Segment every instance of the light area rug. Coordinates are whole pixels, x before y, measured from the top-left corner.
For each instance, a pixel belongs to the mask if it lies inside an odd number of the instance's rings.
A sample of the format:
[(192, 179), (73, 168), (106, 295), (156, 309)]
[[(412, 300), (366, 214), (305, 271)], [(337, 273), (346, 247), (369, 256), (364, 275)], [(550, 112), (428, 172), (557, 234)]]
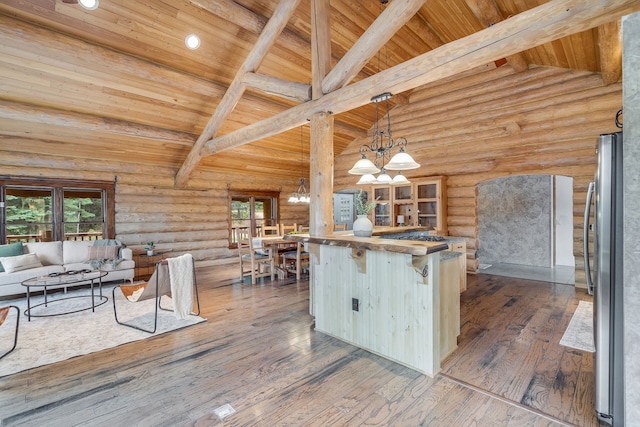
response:
[(593, 303), (588, 301), (580, 301), (560, 342), (561, 345), (589, 352), (595, 352), (593, 325)]
[[(120, 325), (115, 322), (112, 297), (112, 286), (103, 286), (103, 295), (108, 297), (108, 302), (95, 308), (95, 312), (89, 310), (52, 317), (32, 317), (29, 323), (25, 314), (26, 299), (0, 301), (0, 305), (17, 305), (20, 309), (19, 337), (16, 349), (0, 361), (0, 377), (98, 351), (172, 331), (205, 321), (203, 317), (189, 315), (187, 319), (177, 319), (172, 312), (159, 310), (157, 331), (152, 334)], [(149, 329), (153, 329), (155, 299), (134, 303), (126, 301), (120, 292), (116, 291), (119, 321), (131, 322)], [(86, 295), (87, 297), (69, 299), (52, 303), (47, 307), (37, 307), (33, 312), (45, 310), (49, 313), (71, 310), (75, 307), (91, 306), (90, 289), (79, 289), (67, 292), (49, 295), (49, 300)], [(9, 318), (0, 329), (0, 354), (12, 347), (15, 328), (15, 310), (12, 310)], [(42, 294), (31, 297), (31, 306), (44, 301)], [(162, 308), (172, 308), (171, 299), (165, 296), (162, 300)]]

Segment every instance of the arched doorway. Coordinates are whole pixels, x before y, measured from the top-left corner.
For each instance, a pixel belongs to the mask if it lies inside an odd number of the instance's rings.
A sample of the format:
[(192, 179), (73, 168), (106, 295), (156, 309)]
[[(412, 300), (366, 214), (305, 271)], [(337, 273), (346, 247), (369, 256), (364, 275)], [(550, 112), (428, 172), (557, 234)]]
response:
[(546, 175), (518, 175), (493, 179), (478, 184), (478, 218), (479, 240), (478, 256), (480, 263), (480, 273), (485, 273), (570, 284), (575, 284), (575, 269), (573, 251), (573, 179), (569, 177)]

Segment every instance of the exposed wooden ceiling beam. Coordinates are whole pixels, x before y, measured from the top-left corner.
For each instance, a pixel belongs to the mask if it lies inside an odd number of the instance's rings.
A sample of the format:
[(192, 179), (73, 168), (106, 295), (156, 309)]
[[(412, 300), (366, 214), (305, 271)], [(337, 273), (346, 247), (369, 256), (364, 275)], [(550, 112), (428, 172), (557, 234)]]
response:
[(317, 99), (323, 96), (322, 86), (322, 82), (329, 71), (331, 67), (331, 45), (330, 12), (330, 0), (312, 0), (311, 5), (311, 21), (312, 25), (311, 32), (311, 46), (312, 54), (311, 58), (312, 66), (312, 98)]
[(372, 96), (384, 92), (399, 93), (470, 69), (509, 55), (582, 31), (604, 24), (640, 9), (640, 0), (594, 0), (587, 2), (580, 0), (553, 0), (535, 8), (528, 10), (479, 32), (452, 42), (363, 80), (337, 90), (320, 98), (292, 108), (277, 115), (208, 141), (205, 150), (210, 154), (223, 151), (286, 131), (303, 123), (315, 113), (326, 111), (341, 113), (369, 103)]
[(248, 87), (270, 94), (298, 102), (305, 102), (311, 100), (311, 86), (308, 84), (287, 81), (274, 77), (252, 72), (246, 72), (243, 78), (243, 83)]
[(177, 186), (183, 186), (191, 173), (202, 158), (201, 150), (206, 142), (217, 134), (243, 94), (246, 86), (243, 82), (244, 75), (248, 72), (255, 72), (277, 39), (298, 6), (300, 0), (281, 0), (268, 23), (264, 27), (257, 41), (241, 66), (218, 106), (199, 137), (176, 175), (176, 182)]
[(622, 51), (621, 28), (621, 20), (617, 19), (608, 23), (604, 24), (598, 28), (598, 43), (600, 59), (600, 64), (603, 84), (607, 85), (618, 82), (622, 76)]
[[(269, 20), (238, 4), (231, 0), (190, 0), (191, 3), (225, 20), (235, 24), (254, 34), (260, 35)], [(292, 32), (286, 29), (281, 32), (280, 37), (285, 47), (293, 51), (298, 52), (305, 56), (309, 57), (311, 53), (308, 41), (301, 38)]]
[(324, 79), (322, 85), (322, 91), (326, 94), (346, 85), (357, 75), (371, 57), (375, 55), (393, 35), (413, 17), (426, 0), (395, 0), (384, 10), (344, 56), (333, 68)]
[[(466, 0), (467, 4), (483, 26), (487, 27), (493, 25), (504, 20), (501, 13), (493, 0)], [(517, 72), (522, 72), (528, 70), (528, 64), (523, 55), (519, 52), (514, 54), (506, 56), (507, 63)]]

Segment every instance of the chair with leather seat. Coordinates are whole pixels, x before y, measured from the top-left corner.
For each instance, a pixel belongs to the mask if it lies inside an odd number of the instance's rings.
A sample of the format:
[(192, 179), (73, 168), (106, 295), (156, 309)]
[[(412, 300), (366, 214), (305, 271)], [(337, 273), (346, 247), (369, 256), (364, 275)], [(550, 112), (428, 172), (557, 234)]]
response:
[[(173, 311), (178, 318), (184, 318), (188, 315), (200, 315), (200, 308), (194, 260), (190, 253), (179, 257), (171, 258), (158, 262), (155, 270), (148, 282), (137, 284), (121, 284), (113, 288), (112, 297), (115, 320), (118, 324), (150, 333), (155, 333), (157, 327), (159, 310)], [(137, 303), (151, 299), (155, 299), (154, 328), (147, 328), (142, 325), (127, 321), (121, 321), (118, 317), (116, 298), (116, 292), (118, 288), (128, 302)], [(172, 298), (173, 309), (161, 307), (161, 299), (164, 295)], [(193, 311), (194, 302), (198, 311)]]
[(15, 310), (16, 315), (15, 326), (15, 330), (13, 342), (13, 346), (7, 351), (0, 356), (0, 359), (4, 358), (16, 348), (18, 339), (19, 325), (20, 311), (17, 306), (9, 305), (10, 306), (0, 307), (0, 327), (5, 326), (9, 324), (6, 320), (8, 320), (11, 309)]

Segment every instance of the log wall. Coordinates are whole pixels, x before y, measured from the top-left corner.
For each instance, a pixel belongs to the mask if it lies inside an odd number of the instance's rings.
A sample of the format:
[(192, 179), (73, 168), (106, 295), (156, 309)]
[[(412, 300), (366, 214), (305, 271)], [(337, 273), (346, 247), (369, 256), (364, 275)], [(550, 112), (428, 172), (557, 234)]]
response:
[(196, 258), (198, 266), (221, 264), (237, 261), (237, 250), (228, 248), (228, 185), (234, 190), (257, 190), (280, 191), (280, 222), (287, 224), (308, 224), (308, 205), (294, 205), (287, 202), (289, 194), (297, 189), (300, 180), (277, 180), (267, 177), (224, 174), (205, 170), (196, 172), (185, 189), (175, 188), (172, 180), (178, 169), (125, 162), (113, 162), (55, 156), (47, 156), (17, 151), (9, 151), (9, 144), (1, 144), (0, 149), (0, 175), (27, 177), (42, 177), (58, 179), (116, 180), (116, 237), (135, 251), (142, 251), (145, 242), (152, 241), (157, 242), (157, 250), (167, 252), (168, 256), (174, 256), (189, 252)]
[[(392, 129), (395, 137), (405, 136), (409, 142), (407, 150), (421, 166), (420, 170), (406, 171), (408, 177), (447, 175), (448, 225), (450, 235), (467, 237), (467, 263), (470, 273), (478, 270), (476, 252), (480, 244), (478, 237), (477, 184), (498, 177), (522, 174), (540, 174), (563, 175), (573, 178), (574, 236), (574, 254), (576, 261), (576, 285), (585, 287), (583, 255), (583, 214), (588, 183), (593, 180), (596, 164), (595, 146), (598, 134), (616, 131), (615, 116), (622, 104), (621, 83), (603, 86), (601, 74), (546, 67), (534, 68), (516, 74), (508, 65), (497, 69), (493, 65), (476, 69), (458, 76), (418, 88), (408, 95), (409, 103), (391, 111)], [(355, 188), (356, 177), (346, 172), (358, 158), (357, 150), (362, 142), (357, 140), (336, 158), (335, 189)]]

